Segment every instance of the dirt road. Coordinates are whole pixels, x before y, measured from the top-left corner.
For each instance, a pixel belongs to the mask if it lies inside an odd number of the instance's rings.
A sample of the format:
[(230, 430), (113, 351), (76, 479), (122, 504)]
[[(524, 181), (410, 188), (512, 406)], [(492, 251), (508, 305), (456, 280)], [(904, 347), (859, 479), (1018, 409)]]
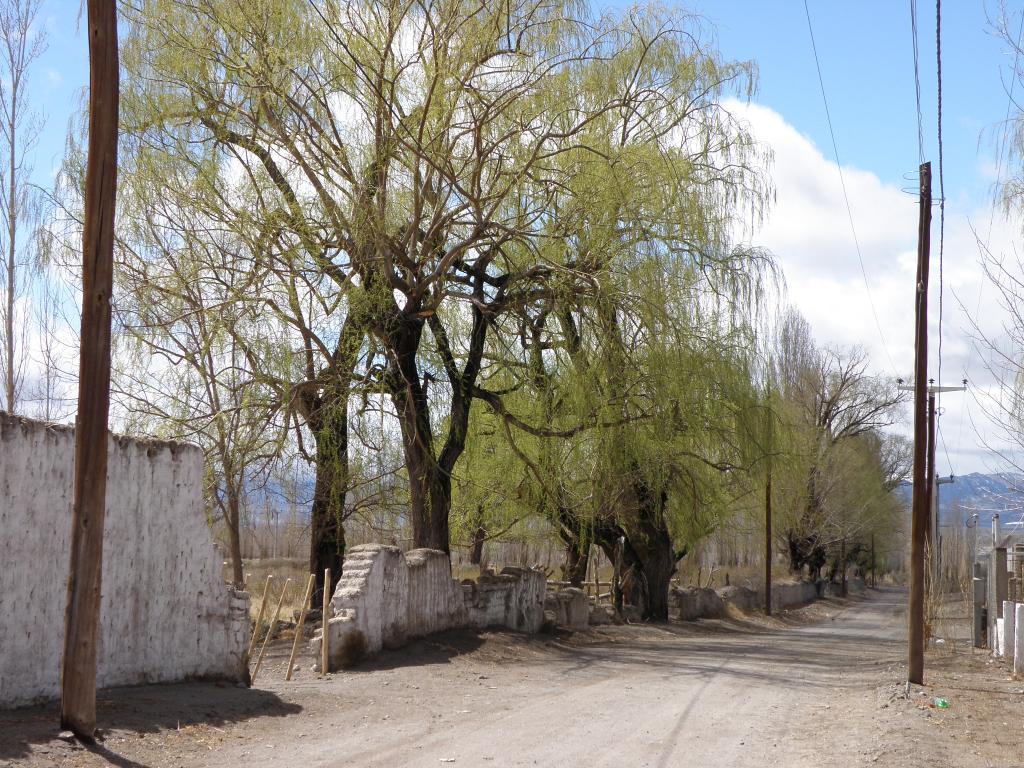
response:
[[(100, 715), (115, 726), (97, 753), (54, 742), (50, 710), (0, 714), (0, 761), (18, 765), (223, 766), (445, 766), (708, 766), (997, 766), (1019, 765), (1019, 726), (1004, 734), (994, 716), (1019, 725), (1024, 709), (1019, 686), (977, 654), (930, 658), (930, 676), (936, 687), (906, 700), (898, 681), (904, 678), (904, 593), (889, 590), (860, 601), (818, 604), (813, 625), (763, 627), (744, 621), (704, 622), (693, 625), (614, 627), (565, 638), (531, 639), (500, 633), (483, 636), (442, 635), (381, 659), (369, 668), (318, 681), (308, 672), (292, 683), (278, 682), (283, 666), (271, 664), (257, 691), (209, 686), (170, 686), (112, 692)], [(20, 747), (4, 744), (32, 722), (45, 731), (23, 737)], [(933, 695), (947, 696), (954, 704), (948, 711), (929, 707)], [(983, 710), (995, 701), (997, 715)]]

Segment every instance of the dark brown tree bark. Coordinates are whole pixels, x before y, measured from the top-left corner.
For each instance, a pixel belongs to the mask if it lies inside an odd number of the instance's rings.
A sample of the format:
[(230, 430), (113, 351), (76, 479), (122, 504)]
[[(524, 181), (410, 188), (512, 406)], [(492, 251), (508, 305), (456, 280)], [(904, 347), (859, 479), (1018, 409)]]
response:
[[(349, 400), (353, 373), (364, 336), (361, 320), (350, 315), (343, 324), (331, 369), (325, 373), (327, 380), (318, 393), (305, 395), (303, 405), (308, 425), (314, 437), (316, 476), (311, 511), (310, 568), (317, 581), (311, 599), (311, 608), (322, 606), (324, 589), (331, 595), (342, 573), (346, 546), (344, 523), (347, 517), (346, 500), (350, 483), (349, 460)], [(324, 571), (329, 568), (333, 583), (324, 585)]]
[(404, 312), (392, 317), (385, 331), (389, 352), (392, 396), (401, 428), (404, 456), (410, 484), (410, 515), (412, 523), (414, 547), (435, 549), (450, 554), (449, 520), (452, 496), (452, 471), (465, 449), (471, 405), (482, 358), (488, 323), (480, 308), (474, 304), (472, 311), (473, 323), (464, 365), (460, 372), (450, 348), (446, 331), (436, 315), (430, 315), (430, 328), (451, 388), (447, 435), (439, 453), (436, 449), (430, 412), (429, 377), (421, 378), (417, 364), (417, 357), (423, 334), (425, 320)]
[(563, 579), (576, 587), (581, 588), (586, 578), (589, 561), (589, 551), (594, 538), (584, 521), (563, 505), (559, 505), (558, 515), (559, 535), (566, 546), (565, 562), (563, 566)]
[(621, 612), (623, 603), (639, 606), (644, 621), (665, 622), (669, 617), (669, 590), (679, 562), (687, 553), (687, 548), (675, 549), (667, 526), (665, 512), (668, 496), (665, 491), (655, 492), (642, 481), (634, 483), (632, 490), (634, 509), (621, 516), (621, 522), (599, 521), (594, 525), (594, 539), (615, 566), (616, 576), (613, 588), (617, 609)]
[[(331, 595), (343, 570), (346, 542), (344, 528), (347, 481), (347, 460), (344, 468), (336, 466), (333, 455), (318, 464), (311, 511), (310, 571), (315, 574), (316, 582), (311, 600), (311, 607), (316, 608), (322, 605), (324, 588)], [(325, 570), (329, 567), (332, 578), (331, 584), (324, 584)]]
[(471, 546), (470, 563), (477, 566), (481, 565), (483, 561), (483, 550), (486, 537), (486, 530), (482, 525), (478, 525), (474, 532)]

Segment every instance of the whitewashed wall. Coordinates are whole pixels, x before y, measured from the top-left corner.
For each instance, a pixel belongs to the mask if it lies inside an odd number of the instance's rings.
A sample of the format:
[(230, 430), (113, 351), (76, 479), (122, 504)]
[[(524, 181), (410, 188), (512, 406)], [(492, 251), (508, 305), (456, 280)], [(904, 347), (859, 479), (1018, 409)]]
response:
[[(249, 632), (248, 596), (227, 586), (221, 577), (222, 564), (205, 519), (202, 498), (203, 464), (201, 452), (193, 446), (111, 437), (109, 447), (98, 679), (99, 687), (202, 678), (248, 679), (244, 656)], [(73, 429), (16, 418), (0, 413), (0, 706), (17, 706), (58, 696), (70, 539), (74, 446)]]
[[(344, 571), (337, 585), (330, 604), (329, 635), (330, 669), (349, 666), (382, 649), (400, 647), (410, 639), (449, 629), (503, 627), (535, 634), (543, 623), (546, 576), (542, 571), (520, 568), (507, 568), (499, 575), (482, 575), (477, 582), (457, 582), (451, 576), (450, 560), (443, 551), (418, 549), (404, 553), (397, 547), (378, 544), (367, 544), (350, 548), (346, 553)], [(314, 658), (321, 659), (322, 629), (311, 642)]]

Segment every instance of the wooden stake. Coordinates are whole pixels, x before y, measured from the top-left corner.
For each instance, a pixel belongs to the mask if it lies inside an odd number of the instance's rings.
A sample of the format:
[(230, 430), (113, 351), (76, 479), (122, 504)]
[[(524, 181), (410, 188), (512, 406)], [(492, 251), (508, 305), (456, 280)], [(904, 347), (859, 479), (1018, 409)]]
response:
[(324, 575), (324, 584), (322, 606), (322, 632), (321, 655), (321, 676), (328, 674), (329, 668), (329, 615), (331, 592), (331, 570), (327, 568)]
[(257, 639), (258, 633), (265, 611), (267, 598), (269, 594), (270, 585), (273, 579), (273, 574), (268, 574), (265, 584), (263, 595), (261, 601), (260, 607), (247, 653), (247, 660), (251, 659), (253, 650)]
[(291, 580), (289, 577), (285, 583), (282, 590), (273, 619), (268, 628), (268, 631), (263, 643), (253, 672), (251, 678), (251, 682), (255, 682), (258, 673), (260, 669), (265, 652), (274, 633), (281, 609), (284, 602)]
[(88, 151), (84, 192), (82, 294), (79, 386), (75, 438), (74, 490), (71, 523), (71, 545), (61, 679), (60, 723), (83, 739), (92, 741), (96, 726), (96, 683), (106, 485), (109, 406), (111, 314), (119, 102), (119, 72), (116, 3), (112, 0), (87, 0), (90, 74)]
[(295, 632), (295, 636), (288, 664), (285, 681), (290, 681), (295, 660), (302, 635), (302, 632), (312, 592), (315, 585), (315, 574), (310, 574), (306, 591), (300, 609), (300, 615)]
[(915, 340), (914, 453), (911, 540), (911, 572), (908, 619), (908, 683), (923, 684), (924, 631), (924, 601), (925, 541), (928, 515), (926, 477), (927, 449), (927, 367), (928, 361), (927, 314), (931, 211), (931, 163), (923, 163), (920, 167), (920, 198), (916, 295)]

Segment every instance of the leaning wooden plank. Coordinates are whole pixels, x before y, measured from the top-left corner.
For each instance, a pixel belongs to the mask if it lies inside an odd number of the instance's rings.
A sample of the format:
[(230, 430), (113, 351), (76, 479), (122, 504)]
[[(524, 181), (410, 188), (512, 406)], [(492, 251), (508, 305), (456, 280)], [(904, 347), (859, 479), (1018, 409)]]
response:
[(260, 651), (251, 679), (254, 683), (263, 660), (265, 652), (274, 633), (281, 609), (285, 599), (291, 580), (290, 578), (286, 580), (281, 593), (273, 619), (269, 626), (268, 631)]
[(255, 646), (257, 637), (265, 611), (266, 603), (269, 593), (270, 585), (273, 579), (273, 574), (269, 574), (266, 581), (257, 618), (254, 626), (252, 635), (248, 649), (246, 659), (251, 659), (253, 650)]
[(307, 587), (300, 610), (300, 614), (296, 628), (295, 635), (286, 673), (285, 680), (290, 681), (296, 656), (301, 638), (309, 603), (315, 583), (315, 574), (310, 574), (308, 581)]

